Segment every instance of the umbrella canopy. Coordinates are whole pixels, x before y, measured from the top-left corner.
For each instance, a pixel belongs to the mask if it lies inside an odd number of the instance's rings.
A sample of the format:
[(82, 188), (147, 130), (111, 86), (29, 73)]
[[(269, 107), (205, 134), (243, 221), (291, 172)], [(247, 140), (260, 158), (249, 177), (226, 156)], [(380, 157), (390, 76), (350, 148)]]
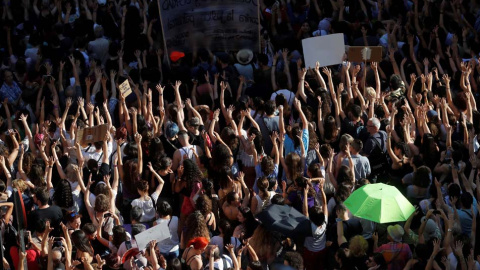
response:
[(312, 231), (309, 219), (304, 215), (292, 207), (285, 205), (278, 205), (272, 204), (257, 215), (256, 218), (269, 230), (276, 231), (281, 233), (289, 237), (307, 236), (311, 236)]
[(380, 223), (388, 223), (393, 222), (406, 221), (415, 210), (414, 206), (400, 193), (396, 187), (380, 183), (375, 184), (368, 184), (354, 191), (344, 203), (346, 206), (354, 216)]

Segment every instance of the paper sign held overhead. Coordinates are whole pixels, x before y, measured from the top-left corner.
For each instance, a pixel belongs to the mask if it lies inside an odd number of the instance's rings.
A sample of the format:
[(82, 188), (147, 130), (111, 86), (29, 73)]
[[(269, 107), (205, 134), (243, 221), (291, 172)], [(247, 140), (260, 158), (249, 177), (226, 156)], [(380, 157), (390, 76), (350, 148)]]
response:
[(92, 127), (88, 127), (83, 129), (79, 129), (77, 133), (77, 137), (80, 141), (79, 142), (82, 147), (85, 147), (89, 145), (87, 144), (93, 143), (99, 141), (103, 141), (108, 131), (108, 125), (106, 124), (102, 124), (104, 125), (100, 125)]
[(134, 237), (140, 251), (144, 250), (147, 246), (150, 241), (155, 240), (157, 241), (157, 243), (171, 237), (171, 234), (168, 225), (168, 223), (161, 223), (157, 225), (156, 225), (151, 228), (136, 235)]
[(382, 61), (382, 47), (380, 46), (350, 46), (348, 49), (348, 61), (353, 62), (359, 63), (362, 62), (378, 62)]
[(132, 93), (132, 89), (131, 88), (128, 80), (126, 80), (121, 84), (119, 85), (120, 91), (123, 95), (125, 98), (131, 94)]
[(304, 50), (305, 66), (307, 68), (314, 68), (317, 61), (319, 62), (321, 67), (326, 66), (334, 65), (342, 63), (345, 52), (344, 38), (343, 34), (335, 34), (323, 36), (314, 37), (305, 39), (302, 40), (303, 52)]

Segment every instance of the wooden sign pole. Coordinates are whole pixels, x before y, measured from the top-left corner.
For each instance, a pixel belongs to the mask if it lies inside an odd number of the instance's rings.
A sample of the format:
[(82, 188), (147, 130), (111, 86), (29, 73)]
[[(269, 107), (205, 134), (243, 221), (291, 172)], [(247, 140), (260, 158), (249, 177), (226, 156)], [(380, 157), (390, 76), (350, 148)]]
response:
[(258, 25), (258, 39), (259, 53), (262, 53), (261, 44), (261, 37), (262, 39), (261, 32), (261, 17), (260, 4), (260, 0), (257, 0), (257, 7)]
[(170, 67), (170, 60), (168, 56), (167, 44), (166, 43), (165, 34), (164, 30), (162, 17), (160, 5), (160, 0), (157, 0), (158, 9), (160, 22), (161, 27), (162, 35), (164, 50), (164, 62), (166, 59), (167, 66)]

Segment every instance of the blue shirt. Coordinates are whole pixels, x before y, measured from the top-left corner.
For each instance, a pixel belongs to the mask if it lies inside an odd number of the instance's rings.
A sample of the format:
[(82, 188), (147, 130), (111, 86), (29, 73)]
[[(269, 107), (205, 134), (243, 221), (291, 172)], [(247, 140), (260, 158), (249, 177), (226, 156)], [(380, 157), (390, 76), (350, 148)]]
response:
[[(257, 182), (260, 177), (264, 176), (264, 174), (262, 170), (261, 169), (261, 164), (257, 164), (255, 167), (256, 177), (254, 184), (253, 189), (258, 195), (259, 191), (259, 190), (257, 186)], [(273, 172), (269, 175), (268, 174), (267, 178), (277, 178), (278, 176), (278, 164), (276, 164), (275, 163)]]
[(11, 87), (5, 83), (4, 83), (0, 89), (0, 96), (2, 101), (6, 98), (8, 98), (8, 102), (11, 103), (15, 103), (20, 97), (22, 93), (22, 91), (18, 85), (14, 80)]
[[(301, 156), (301, 151), (300, 146), (299, 146), (295, 148), (294, 143), (294, 141), (286, 134), (285, 133), (284, 147), (285, 151), (284, 152), (285, 156), (292, 152), (295, 152)], [(302, 140), (304, 145), (305, 155), (306, 157), (307, 150), (308, 152), (309, 140), (309, 133), (308, 129), (303, 129), (302, 134)]]

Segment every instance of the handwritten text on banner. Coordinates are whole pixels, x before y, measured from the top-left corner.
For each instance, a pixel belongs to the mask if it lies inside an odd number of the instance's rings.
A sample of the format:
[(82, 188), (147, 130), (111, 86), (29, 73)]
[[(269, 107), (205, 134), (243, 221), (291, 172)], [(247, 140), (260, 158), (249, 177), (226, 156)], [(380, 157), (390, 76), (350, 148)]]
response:
[(208, 46), (212, 51), (235, 50), (246, 48), (255, 49), (258, 43), (258, 0), (160, 0), (160, 5), (165, 37), (168, 49), (188, 51), (194, 46)]

